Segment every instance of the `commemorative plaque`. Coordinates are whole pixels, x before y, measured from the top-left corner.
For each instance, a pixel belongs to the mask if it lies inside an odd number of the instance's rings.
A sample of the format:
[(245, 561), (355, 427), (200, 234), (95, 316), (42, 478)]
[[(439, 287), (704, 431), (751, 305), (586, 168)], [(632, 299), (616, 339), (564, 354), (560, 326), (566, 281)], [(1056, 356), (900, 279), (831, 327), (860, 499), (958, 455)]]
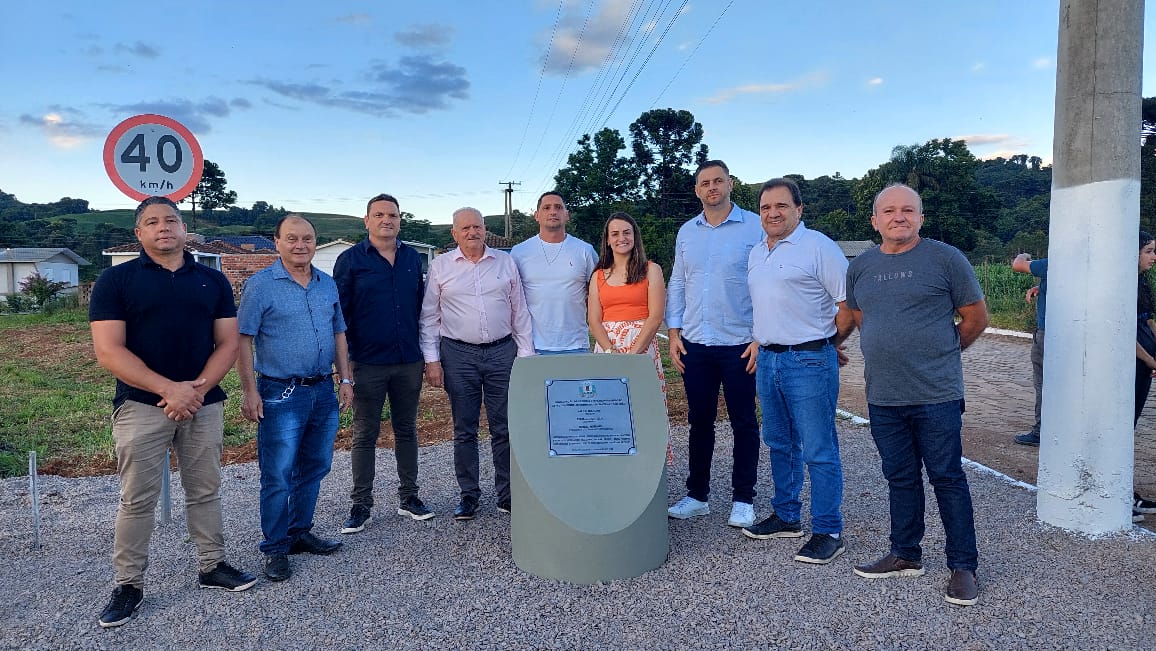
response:
[(635, 577), (663, 565), (669, 552), (666, 463), (669, 423), (665, 402), (652, 359), (642, 354), (579, 354), (519, 357), (513, 365), (509, 389), (511, 486), (510, 534), (512, 558), (520, 569), (536, 576), (586, 584)]
[(637, 454), (630, 408), (629, 379), (624, 377), (604, 379), (546, 379), (547, 424), (549, 456), (623, 455)]

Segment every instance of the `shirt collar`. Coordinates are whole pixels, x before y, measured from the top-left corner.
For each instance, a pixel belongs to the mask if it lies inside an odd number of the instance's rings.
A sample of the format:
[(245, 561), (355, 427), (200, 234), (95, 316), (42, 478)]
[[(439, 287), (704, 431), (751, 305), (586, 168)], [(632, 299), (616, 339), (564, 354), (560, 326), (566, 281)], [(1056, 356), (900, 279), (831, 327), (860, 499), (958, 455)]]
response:
[[(273, 279), (293, 279), (280, 258), (278, 257), (271, 266)], [(310, 268), (310, 276), (311, 280), (316, 280), (316, 268), (311, 265)]]
[[(736, 203), (731, 201), (732, 208), (725, 220), (718, 225), (720, 226), (724, 223), (731, 221), (741, 223), (746, 222), (746, 214)], [(704, 226), (718, 228), (707, 223), (705, 211), (699, 213), (695, 218), (698, 224)]]
[[(469, 260), (464, 254), (459, 246), (449, 253), (454, 261), (464, 259), (468, 261)], [(484, 251), (479, 261), (488, 258), (494, 258), (493, 249), (487, 245), (484, 246)]]
[[(150, 265), (156, 267), (163, 267), (149, 256), (146, 251), (142, 248), (139, 255), (139, 259), (146, 265)], [(187, 249), (183, 251), (183, 263), (181, 269), (196, 264), (196, 261), (190, 252)]]

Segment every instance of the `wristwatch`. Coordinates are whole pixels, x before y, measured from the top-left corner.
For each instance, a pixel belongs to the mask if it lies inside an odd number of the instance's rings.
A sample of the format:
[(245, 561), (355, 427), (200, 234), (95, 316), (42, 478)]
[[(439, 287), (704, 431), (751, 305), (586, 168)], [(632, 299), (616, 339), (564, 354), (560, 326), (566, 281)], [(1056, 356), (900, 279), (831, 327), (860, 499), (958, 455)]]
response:
[(340, 380), (340, 384), (354, 386), (355, 382), (351, 379), (347, 378), (343, 378)]

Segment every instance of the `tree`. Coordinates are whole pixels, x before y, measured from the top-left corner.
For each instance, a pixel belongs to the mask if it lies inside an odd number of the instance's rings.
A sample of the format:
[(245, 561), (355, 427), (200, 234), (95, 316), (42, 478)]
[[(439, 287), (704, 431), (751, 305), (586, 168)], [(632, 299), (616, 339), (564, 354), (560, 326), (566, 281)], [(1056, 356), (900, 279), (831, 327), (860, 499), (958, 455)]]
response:
[(932, 139), (923, 145), (898, 146), (893, 149), (890, 160), (877, 168), (870, 170), (854, 185), (853, 192), (858, 214), (871, 215), (874, 196), (889, 183), (905, 183), (921, 195), (926, 220), (921, 231), (923, 235), (949, 243), (965, 251), (970, 251), (977, 243), (977, 229), (994, 233), (1000, 203), (998, 197), (977, 185), (976, 172), (979, 162), (969, 151), (964, 140)]
[(30, 275), (20, 282), (20, 286), (21, 292), (34, 298), (38, 307), (43, 308), (48, 302), (54, 298), (70, 285), (66, 282), (52, 281), (44, 277), (37, 271)]
[(618, 154), (626, 148), (625, 140), (617, 130), (604, 128), (592, 136), (585, 134), (577, 141), (578, 149), (568, 156), (566, 167), (559, 170), (555, 177), (555, 188), (563, 197), (571, 214), (571, 230), (576, 236), (597, 246), (605, 219), (615, 210), (632, 211), (638, 188), (638, 175), (632, 160)]
[(195, 226), (196, 207), (199, 202), (203, 211), (211, 211), (217, 208), (227, 208), (234, 205), (237, 200), (237, 194), (233, 191), (226, 190), (227, 181), (223, 172), (218, 165), (206, 159), (200, 181), (189, 196), (182, 200), (191, 202), (191, 221)]
[(702, 144), (704, 129), (689, 111), (668, 108), (651, 110), (644, 113), (629, 126), (632, 142), (632, 149), (645, 201), (653, 214), (660, 219), (669, 219), (697, 213), (701, 207), (693, 191), (694, 181), (690, 167), (706, 161), (709, 155), (707, 146)]

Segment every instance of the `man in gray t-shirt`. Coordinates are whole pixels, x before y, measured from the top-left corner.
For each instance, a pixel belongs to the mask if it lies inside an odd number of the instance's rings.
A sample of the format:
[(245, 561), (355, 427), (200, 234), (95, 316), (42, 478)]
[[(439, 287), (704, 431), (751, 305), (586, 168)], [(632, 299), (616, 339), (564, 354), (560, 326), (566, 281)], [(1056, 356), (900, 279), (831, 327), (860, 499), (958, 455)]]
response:
[(923, 575), (920, 542), (924, 533), (923, 467), (933, 487), (945, 529), (947, 565), (952, 573), (944, 595), (949, 604), (972, 605), (978, 601), (977, 552), (971, 495), (961, 463), (961, 436), (964, 389), (960, 352), (976, 340), (987, 324), (987, 307), (972, 267), (958, 249), (938, 241), (921, 239), (918, 232), (923, 222), (921, 197), (906, 185), (888, 185), (875, 198), (871, 222), (882, 238), (882, 245), (855, 258), (848, 267), (847, 303), (860, 330), (871, 430), (889, 487), (891, 524), (890, 553), (870, 564), (855, 567), (855, 573), (866, 578)]

